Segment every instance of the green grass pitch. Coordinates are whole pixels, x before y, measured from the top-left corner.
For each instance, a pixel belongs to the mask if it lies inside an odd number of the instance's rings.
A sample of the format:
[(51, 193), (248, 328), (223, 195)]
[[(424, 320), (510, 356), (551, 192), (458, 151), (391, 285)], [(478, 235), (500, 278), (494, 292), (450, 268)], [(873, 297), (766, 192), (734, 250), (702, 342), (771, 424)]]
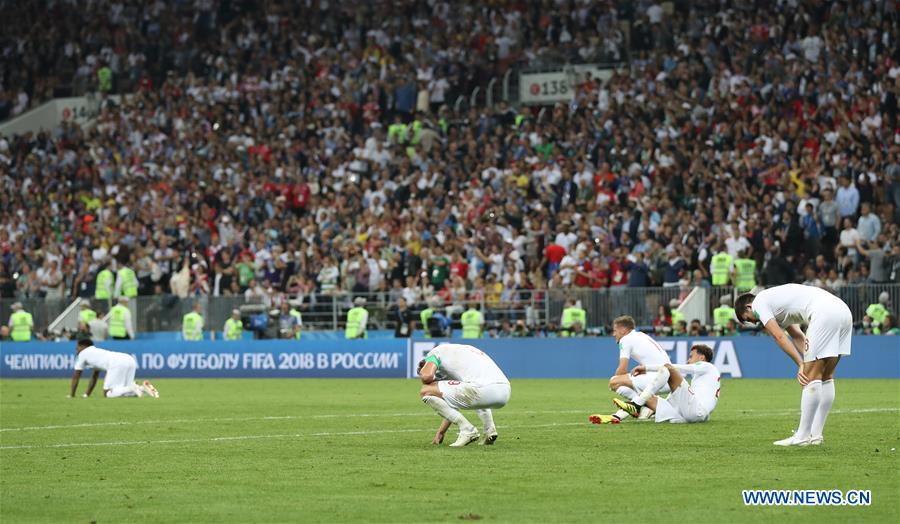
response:
[[(726, 380), (719, 405), (708, 424), (676, 425), (631, 422), (615, 426), (590, 426), (586, 417), (593, 412), (612, 412), (611, 394), (601, 380), (514, 380), (510, 405), (494, 413), (501, 435), (495, 446), (436, 447), (429, 444), (440, 419), (417, 399), (418, 383), (411, 380), (158, 380), (161, 399), (66, 399), (67, 380), (2, 380), (0, 386), (0, 519), (4, 522), (188, 522), (405, 521), (610, 522), (898, 522), (900, 399), (900, 380), (837, 380), (837, 398), (827, 426), (824, 448), (775, 448), (771, 441), (788, 436), (798, 421), (799, 386), (787, 380)], [(745, 507), (740, 494), (742, 489), (871, 489), (873, 503), (867, 507)]]

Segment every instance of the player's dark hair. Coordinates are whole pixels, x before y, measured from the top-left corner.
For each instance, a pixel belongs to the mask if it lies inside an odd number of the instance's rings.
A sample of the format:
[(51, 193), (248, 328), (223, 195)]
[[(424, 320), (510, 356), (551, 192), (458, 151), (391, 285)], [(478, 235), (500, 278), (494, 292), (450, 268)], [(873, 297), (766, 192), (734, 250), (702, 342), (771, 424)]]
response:
[(703, 356), (705, 361), (711, 363), (713, 359), (713, 350), (709, 346), (705, 345), (697, 344), (699, 345), (694, 345), (690, 350), (695, 351), (702, 356)]
[(617, 317), (613, 320), (613, 326), (621, 326), (630, 329), (635, 329), (635, 322), (632, 316), (626, 315), (621, 316)]
[(93, 342), (92, 340), (87, 338), (82, 338), (84, 339), (79, 339), (77, 343), (77, 347), (82, 348), (93, 346)]
[(734, 308), (739, 319), (741, 313), (746, 307), (748, 305), (752, 304), (753, 300), (755, 299), (755, 295), (751, 293), (744, 293), (737, 298)]

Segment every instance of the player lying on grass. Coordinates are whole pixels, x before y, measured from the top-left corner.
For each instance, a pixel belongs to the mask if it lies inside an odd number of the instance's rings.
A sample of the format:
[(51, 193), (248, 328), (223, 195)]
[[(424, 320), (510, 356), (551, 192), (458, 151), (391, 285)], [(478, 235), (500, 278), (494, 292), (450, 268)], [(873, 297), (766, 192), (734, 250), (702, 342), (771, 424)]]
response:
[[(795, 284), (787, 284), (767, 289), (756, 295), (749, 293), (739, 296), (735, 304), (736, 315), (742, 322), (761, 323), (782, 351), (790, 357), (798, 367), (797, 378), (803, 388), (801, 396), (801, 413), (798, 431), (790, 437), (773, 443), (779, 446), (805, 446), (822, 444), (824, 426), (835, 397), (834, 373), (841, 356), (851, 354), (852, 322), (851, 310), (841, 299), (820, 288)], [(801, 328), (804, 323), (808, 326), (805, 335)]]
[(484, 438), (481, 444), (492, 445), (498, 436), (491, 409), (504, 407), (509, 400), (511, 392), (509, 380), (493, 360), (478, 348), (469, 345), (455, 344), (441, 344), (432, 349), (419, 364), (418, 373), (423, 384), (420, 393), (422, 400), (444, 418), (433, 440), (436, 445), (440, 445), (450, 424), (459, 425), (459, 436), (450, 447), (462, 447), (479, 439), (479, 431), (457, 410), (464, 409), (473, 409), (483, 424)]
[(102, 349), (95, 347), (90, 339), (82, 339), (77, 342), (76, 350), (77, 356), (71, 383), (70, 398), (75, 397), (82, 372), (87, 366), (95, 369), (83, 397), (89, 397), (96, 385), (101, 371), (106, 371), (104, 382), (104, 396), (108, 398), (129, 397), (140, 397), (146, 395), (158, 398), (159, 394), (155, 387), (146, 379), (142, 386), (134, 382), (137, 365), (135, 358), (131, 355)]
[[(642, 407), (648, 407), (656, 412), (656, 422), (685, 423), (705, 422), (716, 406), (720, 389), (720, 372), (711, 362), (713, 358), (713, 350), (706, 345), (695, 345), (691, 349), (687, 365), (667, 364), (657, 368), (653, 366), (637, 366), (632, 372), (636, 377), (656, 371), (652, 382), (633, 402), (626, 402), (615, 398), (616, 405), (633, 416), (637, 416)], [(662, 398), (655, 395), (667, 386), (671, 393), (667, 398)], [(689, 384), (685, 377), (690, 373), (695, 377)]]
[[(634, 376), (628, 373), (628, 363), (631, 358), (641, 365), (657, 367), (670, 363), (669, 357), (659, 344), (648, 335), (635, 329), (635, 323), (633, 318), (629, 316), (620, 316), (613, 320), (613, 335), (618, 343), (619, 351), (619, 364), (613, 376), (609, 382), (609, 388), (630, 401), (636, 399), (641, 393), (654, 379), (653, 374)], [(595, 415), (591, 417), (591, 421), (598, 424), (609, 423), (618, 423), (630, 415), (625, 410), (619, 409), (612, 415)], [(646, 419), (653, 413), (649, 407), (639, 413), (639, 418)], [(669, 392), (665, 388), (662, 393)]]

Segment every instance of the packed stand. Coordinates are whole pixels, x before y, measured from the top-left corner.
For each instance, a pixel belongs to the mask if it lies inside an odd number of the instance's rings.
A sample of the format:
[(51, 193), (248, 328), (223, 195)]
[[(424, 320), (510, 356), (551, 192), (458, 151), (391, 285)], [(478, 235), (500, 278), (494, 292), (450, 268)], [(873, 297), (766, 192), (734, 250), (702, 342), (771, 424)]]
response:
[[(157, 45), (167, 51), (138, 67), (134, 95), (121, 105), (105, 102), (94, 129), (65, 124), (52, 132), (0, 140), (3, 175), (0, 290), (4, 298), (93, 296), (96, 274), (106, 265), (134, 267), (142, 294), (170, 294), (180, 297), (241, 295), (277, 306), (289, 296), (314, 306), (315, 295), (378, 294), (422, 307), (434, 295), (457, 313), (470, 301), (520, 310), (546, 290), (737, 284), (742, 277), (759, 286), (801, 282), (840, 291), (854, 284), (897, 282), (900, 269), (900, 159), (898, 17), (894, 2), (764, 2), (720, 8), (720, 2), (675, 2), (672, 14), (653, 2), (557, 3), (557, 10), (521, 2), (483, 8), (479, 3), (407, 2), (357, 6), (333, 5), (324, 13), (271, 2), (243, 11), (228, 2), (92, 4), (120, 14), (99, 17), (107, 39), (124, 32), (128, 46)], [(578, 59), (627, 58), (607, 82), (583, 81), (573, 102), (539, 113), (501, 103), (494, 108), (454, 108), (452, 101), (511, 66)], [(725, 283), (714, 277), (710, 260), (719, 252), (730, 256)], [(182, 24), (161, 24), (174, 12), (195, 14)], [(61, 27), (45, 38), (61, 42), (71, 33)], [(120, 61), (114, 80), (134, 79)], [(91, 47), (72, 57), (73, 63), (83, 62)]]

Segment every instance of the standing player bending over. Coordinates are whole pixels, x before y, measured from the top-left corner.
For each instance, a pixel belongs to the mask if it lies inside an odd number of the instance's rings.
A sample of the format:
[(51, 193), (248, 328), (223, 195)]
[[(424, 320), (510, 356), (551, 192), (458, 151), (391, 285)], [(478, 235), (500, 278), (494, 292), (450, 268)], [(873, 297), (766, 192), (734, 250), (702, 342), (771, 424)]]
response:
[(432, 349), (420, 363), (418, 372), (423, 384), (420, 393), (422, 400), (444, 418), (433, 440), (433, 444), (441, 444), (446, 431), (453, 422), (459, 426), (459, 436), (450, 447), (462, 447), (478, 439), (479, 431), (457, 410), (462, 409), (474, 409), (483, 424), (484, 438), (482, 444), (492, 445), (498, 436), (491, 409), (504, 407), (509, 400), (511, 392), (509, 380), (492, 359), (476, 347), (459, 344), (441, 344)]
[[(648, 372), (657, 371), (651, 384), (632, 402), (617, 402), (623, 409), (635, 416), (644, 405), (656, 411), (656, 422), (685, 423), (705, 422), (716, 407), (720, 389), (720, 371), (710, 362), (714, 359), (712, 349), (704, 345), (695, 345), (691, 349), (687, 365), (667, 364), (658, 368), (651, 366), (637, 366), (633, 371), (634, 376), (641, 376)], [(667, 385), (671, 392), (666, 400), (655, 395)], [(695, 375), (689, 385), (683, 375)]]
[[(619, 350), (619, 365), (609, 383), (609, 388), (630, 401), (634, 401), (653, 380), (654, 376), (650, 374), (631, 376), (628, 372), (628, 364), (630, 359), (637, 361), (639, 365), (650, 366), (657, 368), (670, 363), (669, 357), (659, 344), (648, 335), (635, 329), (635, 323), (633, 318), (629, 316), (620, 316), (613, 320), (613, 334), (618, 344)], [(628, 412), (620, 408), (614, 415), (590, 415), (589, 420), (594, 424), (618, 423), (629, 416)], [(652, 412), (649, 408), (639, 413), (640, 419), (648, 418)], [(618, 399), (614, 399), (614, 403), (618, 406)], [(669, 391), (664, 385), (664, 393)]]
[(97, 383), (101, 371), (106, 370), (106, 375), (104, 381), (104, 396), (108, 398), (127, 397), (140, 397), (146, 394), (153, 397), (159, 397), (158, 390), (146, 379), (142, 385), (135, 384), (134, 380), (137, 364), (135, 358), (129, 354), (110, 351), (95, 347), (90, 339), (82, 339), (77, 342), (75, 368), (71, 383), (70, 398), (75, 396), (82, 372), (87, 367), (93, 367), (94, 371), (84, 397), (89, 397)]
[[(803, 387), (801, 398), (801, 415), (798, 431), (792, 436), (773, 443), (779, 446), (798, 446), (819, 445), (823, 443), (823, 429), (835, 397), (834, 373), (841, 356), (851, 354), (852, 314), (847, 305), (839, 298), (820, 288), (795, 284), (787, 284), (765, 290), (756, 295), (749, 292), (738, 297), (735, 308), (738, 319), (745, 322), (761, 322), (782, 351), (798, 365), (797, 379)], [(799, 326), (803, 324), (807, 324), (806, 335)]]

